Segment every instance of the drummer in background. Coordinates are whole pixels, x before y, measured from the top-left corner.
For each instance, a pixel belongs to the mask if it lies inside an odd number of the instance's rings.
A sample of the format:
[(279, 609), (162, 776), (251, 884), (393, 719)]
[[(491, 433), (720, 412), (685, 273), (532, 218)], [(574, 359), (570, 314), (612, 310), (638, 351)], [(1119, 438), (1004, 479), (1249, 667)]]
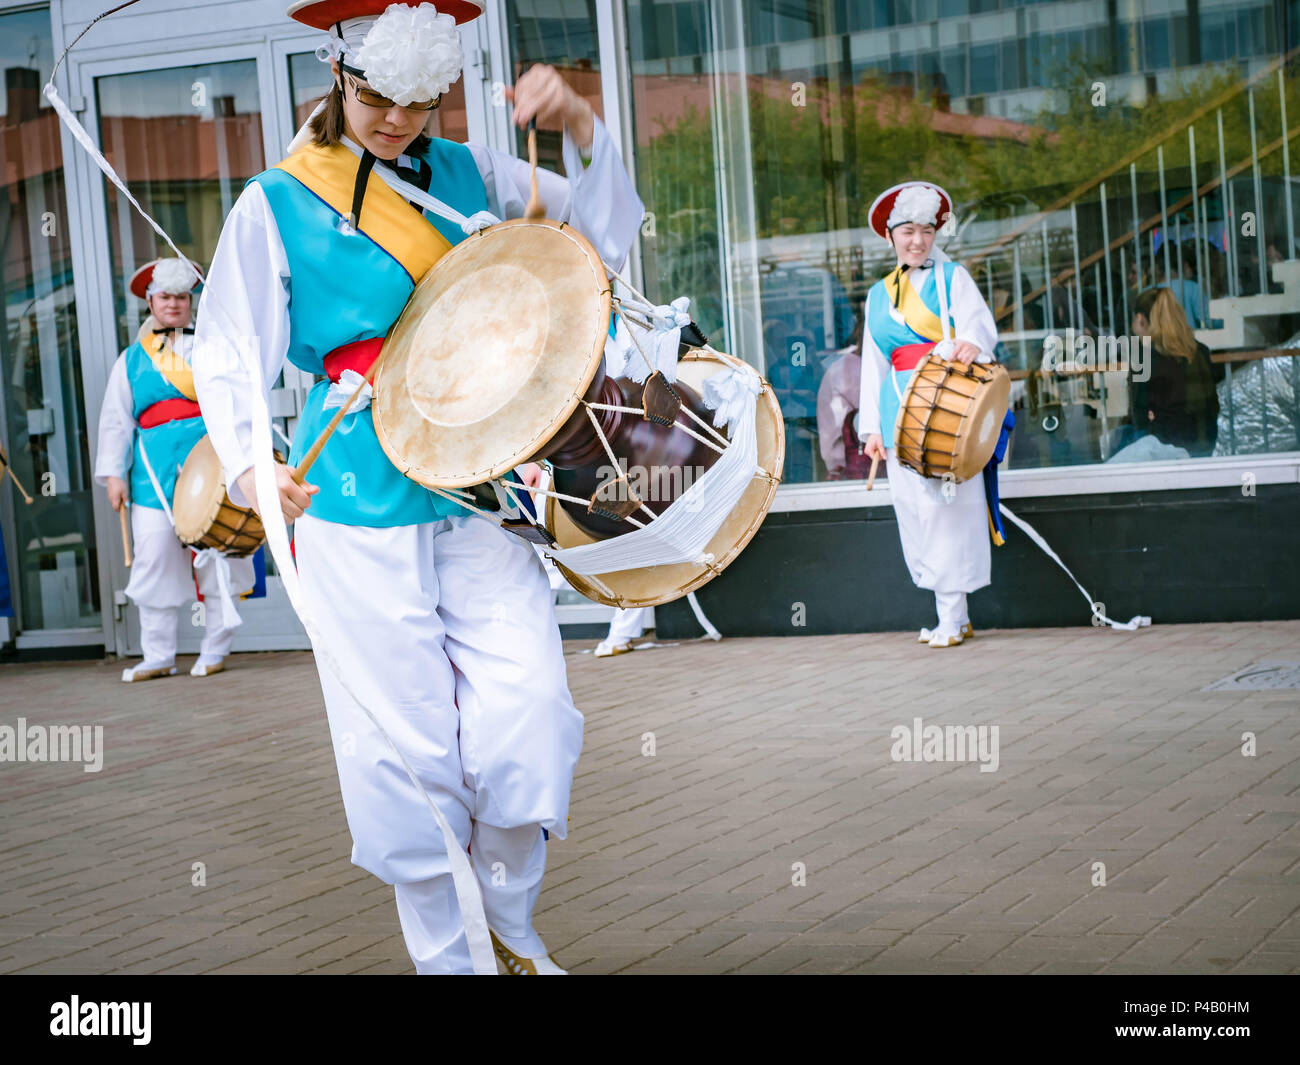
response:
[(934, 246), (937, 229), (953, 211), (949, 196), (938, 186), (912, 180), (885, 190), (873, 203), (868, 217), (873, 230), (890, 243), (899, 265), (869, 290), (866, 306), (858, 432), (867, 456), (885, 460), (904, 557), (915, 585), (935, 592), (937, 626), (920, 630), (919, 640), (934, 648), (954, 647), (973, 635), (966, 595), (991, 583), (990, 513), (980, 477), (959, 484), (922, 476), (898, 462), (893, 444), (900, 400), (915, 365), (943, 339), (936, 279), (945, 285), (953, 340), (945, 358), (965, 364), (992, 361), (997, 335), (995, 320), (969, 273)]
[[(393, 886), (407, 948), (419, 973), (466, 973), (473, 969), (446, 841), (424, 795), (437, 805), (473, 866), (496, 954), (510, 973), (559, 973), (531, 922), (546, 862), (546, 834), (566, 835), (571, 784), (584, 726), (568, 690), (561, 640), (546, 576), (530, 545), (403, 476), (379, 446), (366, 388), (320, 454), (308, 484), (296, 484), (285, 464), (276, 465), (281, 509), (295, 523), (295, 546), (304, 602), (318, 629), (317, 660), (356, 863)], [(306, 400), (290, 462), (296, 464), (367, 370), (419, 280), (449, 247), (467, 238), (459, 225), (413, 208), (380, 178), (385, 167), (469, 217), (480, 211), (519, 218), (529, 196), (528, 164), (500, 152), (423, 136), (432, 111), (462, 71), (461, 42), (455, 22), (476, 18), (484, 4), (460, 1), (446, 13), (379, 0), (322, 0), (293, 4), (291, 17), (328, 33), (317, 56), (330, 60), (335, 85), (284, 162), (250, 181), (226, 221), (201, 301), (198, 338), (220, 354), (199, 376), (199, 391), (234, 502), (255, 501), (252, 385), (234, 346), (243, 338), (258, 338), (263, 386), (275, 381), (286, 359), (309, 373), (328, 375)], [(538, 173), (547, 216), (582, 231), (609, 265), (625, 262), (644, 212), (606, 128), (552, 67), (535, 66), (510, 91), (516, 124), (562, 130), (566, 179)], [(384, 735), (399, 746), (422, 784), (415, 788)], [(376, 729), (349, 691), (358, 695), (383, 729)]]
[[(205, 431), (196, 396), (190, 360), (193, 348), (192, 291), (198, 282), (193, 270), (179, 259), (169, 258), (147, 263), (130, 279), (130, 292), (145, 301), (151, 315), (140, 328), (138, 339), (117, 358), (109, 378), (100, 415), (95, 480), (106, 487), (114, 511), (130, 504), (134, 557), (126, 594), (139, 608), (143, 662), (122, 672), (124, 682), (141, 681), (175, 674), (178, 610), (195, 599), (193, 552), (177, 539), (169, 514), (179, 468)], [(235, 630), (222, 626), (222, 609), (205, 610), (206, 624), (199, 657), (190, 672), (201, 678), (221, 671)], [(231, 591), (236, 594), (252, 589), (255, 575), (251, 559), (228, 559)], [(198, 591), (215, 602), (220, 590), (214, 566), (199, 570)], [(148, 470), (152, 470), (167, 503), (161, 501)]]

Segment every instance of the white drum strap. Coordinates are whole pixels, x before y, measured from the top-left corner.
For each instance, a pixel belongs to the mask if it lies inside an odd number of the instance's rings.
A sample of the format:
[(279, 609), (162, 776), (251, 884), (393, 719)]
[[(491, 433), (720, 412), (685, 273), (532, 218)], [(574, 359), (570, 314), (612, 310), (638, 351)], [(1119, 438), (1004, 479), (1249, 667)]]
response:
[(242, 625), (242, 619), (235, 608), (231, 585), (231, 572), (229, 559), (217, 549), (210, 547), (195, 551), (193, 565), (196, 572), (211, 567), (215, 572), (219, 589), (218, 596), (222, 612), (222, 628), (232, 629)]
[(150, 462), (142, 435), (138, 440), (139, 449), (146, 473), (159, 500), (170, 525), (175, 531), (175, 524), (173, 514), (165, 494)]
[[(502, 220), (489, 211), (481, 211), (467, 217), (449, 205), (401, 178), (385, 166), (376, 166), (372, 171), (372, 176), (377, 175), (397, 194), (448, 221), (459, 226), (466, 235), (471, 235)], [(362, 156), (362, 149), (345, 136), (341, 142), (358, 157)]]

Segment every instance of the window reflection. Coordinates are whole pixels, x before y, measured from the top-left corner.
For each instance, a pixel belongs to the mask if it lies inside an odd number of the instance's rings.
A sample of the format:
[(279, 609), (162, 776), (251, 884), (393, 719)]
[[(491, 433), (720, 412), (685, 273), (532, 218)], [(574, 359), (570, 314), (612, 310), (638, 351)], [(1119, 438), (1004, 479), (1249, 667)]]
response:
[[(692, 0), (626, 0), (640, 191), (653, 220), (642, 238), (649, 294), (661, 301), (691, 295), (707, 333), (766, 372), (781, 400), (788, 435), (787, 484), (850, 476), (840, 408), (855, 391), (847, 376), (867, 290), (896, 260), (867, 227), (866, 211), (876, 194), (898, 181), (925, 176), (954, 194), (960, 227), (939, 242), (974, 275), (999, 324), (998, 357), (1011, 370), (1018, 425), (1007, 462), (1026, 467), (1300, 449), (1300, 359), (1287, 354), (1300, 330), (1300, 268), (1296, 56), (1300, 27), (1284, 19), (1280, 0), (1238, 5), (1177, 0), (1164, 12), (1133, 4), (940, 0), (886, 3)], [(1186, 382), (1166, 365), (1159, 407), (1179, 406), (1199, 427), (1191, 447), (1179, 446), (1167, 412), (1155, 421), (1126, 355), (1102, 366), (1094, 352), (1132, 339), (1135, 300), (1152, 286), (1166, 288), (1207, 354), (1193, 361)], [(1050, 339), (1086, 358), (1043, 360)], [(1272, 298), (1265, 305), (1239, 302), (1255, 293)]]
[(4, 72), (4, 95), (0, 105), (0, 237), (3, 241), (3, 272), (0, 276), (0, 299), (6, 314), (0, 341), (0, 441), (8, 450), (15, 472), (36, 501), (25, 506), (7, 477), (0, 491), (0, 515), (21, 628), (26, 630), (98, 627), (101, 622), (87, 432), (83, 398), (59, 121), (39, 91), (53, 66), (49, 11), (45, 9), (0, 15), (0, 66)]
[[(204, 268), (214, 251), (225, 218), (247, 180), (265, 168), (256, 61), (248, 60), (147, 71), (99, 78), (96, 84), (102, 151), (147, 212), (154, 216), (186, 255)], [(126, 282), (135, 269), (162, 254), (171, 255), (142, 217), (106, 182), (111, 261), (120, 348), (131, 343), (147, 312), (142, 302), (128, 296)]]

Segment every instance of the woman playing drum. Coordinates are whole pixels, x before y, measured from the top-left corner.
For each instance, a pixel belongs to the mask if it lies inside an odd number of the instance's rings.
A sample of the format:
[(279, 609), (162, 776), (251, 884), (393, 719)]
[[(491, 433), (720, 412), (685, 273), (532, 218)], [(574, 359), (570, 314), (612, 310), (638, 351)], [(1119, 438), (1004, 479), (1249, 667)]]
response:
[(196, 572), (200, 591), (206, 598), (205, 633), (191, 676), (203, 677), (220, 672), (234, 639), (234, 628), (226, 623), (217, 567), (226, 566), (228, 592), (238, 595), (254, 587), (254, 569), (251, 559), (227, 559), (195, 566), (194, 553), (177, 538), (172, 519), (177, 472), (206, 430), (196, 398), (191, 358), (194, 338), (190, 325), (192, 292), (198, 281), (193, 270), (179, 259), (167, 258), (148, 263), (131, 278), (130, 291), (147, 304), (150, 312), (137, 340), (119, 356), (112, 369), (101, 410), (95, 471), (96, 481), (106, 487), (114, 510), (130, 505), (134, 560), (125, 593), (139, 608), (143, 662), (122, 672), (127, 683), (176, 674), (177, 610), (194, 600)]
[[(320, 634), (315, 649), (356, 863), (392, 885), (407, 947), (420, 973), (471, 971), (474, 956), (451, 874), (467, 847), (498, 956), (512, 973), (559, 972), (531, 924), (545, 864), (545, 833), (565, 836), (571, 782), (584, 724), (569, 695), (560, 639), (546, 577), (530, 545), (407, 478), (390, 462), (376, 437), (366, 386), (322, 451), (307, 484), (297, 485), (284, 465), (275, 468), (282, 510), (293, 521), (303, 596)], [(385, 166), (469, 218), (480, 211), (519, 217), (528, 196), (529, 167), (509, 155), (423, 136), (430, 112), (462, 70), (458, 23), (478, 17), (483, 3), (388, 5), (382, 0), (323, 0), (293, 4), (292, 17), (331, 34), (317, 56), (331, 60), (335, 86), (311, 123), (313, 136), (284, 161), (250, 182), (225, 223), (200, 312), (200, 341), (223, 347), (224, 357), (198, 378), (205, 415), (235, 503), (254, 499), (251, 384), (233, 346), (242, 338), (256, 337), (264, 382), (274, 382), (286, 358), (306, 372), (329, 376), (312, 390), (302, 415), (290, 464), (295, 464), (364, 375), (418, 282), (442, 254), (466, 237), (463, 228), (414, 208), (382, 178)], [(609, 264), (624, 262), (644, 212), (608, 134), (586, 103), (549, 67), (534, 67), (513, 90), (516, 123), (563, 129), (567, 180), (540, 174), (547, 215), (582, 231)], [(424, 796), (435, 804), (457, 839), (446, 842)], [(389, 738), (420, 781), (417, 789), (389, 746)]]
[[(915, 365), (944, 338), (940, 308), (946, 305), (951, 323), (945, 358), (962, 363), (991, 362), (998, 335), (993, 317), (969, 273), (934, 247), (937, 228), (951, 216), (951, 200), (941, 188), (924, 182), (907, 182), (883, 192), (872, 205), (869, 222), (875, 232), (890, 243), (899, 259), (897, 268), (873, 286), (868, 295), (863, 346), (859, 432), (868, 456), (886, 461), (904, 558), (916, 586), (934, 591), (938, 621), (934, 629), (921, 629), (920, 640), (938, 648), (956, 646), (973, 634), (966, 603), (966, 595), (990, 583), (989, 517), (981, 478), (961, 482), (924, 477), (900, 464), (893, 443), (901, 398)], [(945, 285), (943, 302), (937, 284)]]

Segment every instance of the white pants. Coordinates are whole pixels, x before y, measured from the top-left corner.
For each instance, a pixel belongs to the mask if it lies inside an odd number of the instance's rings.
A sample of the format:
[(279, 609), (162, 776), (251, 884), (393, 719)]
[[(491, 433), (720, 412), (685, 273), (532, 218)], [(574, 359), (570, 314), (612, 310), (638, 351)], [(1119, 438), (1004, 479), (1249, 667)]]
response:
[[(475, 821), (469, 846), (471, 860), (482, 894), (488, 926), (513, 940), (524, 940), (527, 952), (540, 953), (545, 949), (531, 922), (545, 867), (546, 849), (544, 838), (537, 825), (505, 830)], [(399, 918), (407, 948), (419, 974), (456, 974), (472, 972), (472, 963), (452, 879), (448, 874), (428, 880), (394, 886)]]
[(647, 623), (653, 624), (653, 608), (634, 608), (615, 611), (606, 639), (612, 643), (622, 643), (635, 638), (639, 638), (643, 633)]
[[(133, 559), (126, 595), (139, 607), (142, 647), (145, 663), (152, 665), (166, 665), (174, 661), (176, 651), (178, 610), (196, 600), (193, 551), (179, 541), (164, 511), (158, 508), (133, 505), (131, 511)], [(221, 657), (229, 653), (235, 629), (223, 627), (216, 571), (210, 566), (198, 570), (198, 590), (205, 598), (205, 631), (200, 652), (205, 656)], [(230, 591), (236, 596), (252, 589), (255, 580), (252, 559), (227, 559), (230, 569)]]
[(950, 487), (941, 479), (924, 477), (898, 463), (894, 449), (887, 450), (888, 476), (904, 557), (913, 581), (918, 587), (935, 591), (969, 593), (989, 584), (991, 579), (991, 554), (986, 500), (981, 476)]
[[(391, 737), (478, 867), (480, 851), (499, 854), (507, 870), (506, 898), (516, 900), (516, 911), (489, 903), (489, 922), (509, 911), (511, 927), (527, 931), (532, 914), (528, 891), (517, 897), (518, 885), (540, 880), (545, 851), (535, 855), (543, 828), (565, 837), (572, 775), (581, 748), (583, 721), (570, 696), (552, 597), (542, 566), (530, 545), (473, 516), (392, 528), (369, 528), (322, 521), (306, 515), (295, 523), (296, 554), (304, 597), (326, 647), (383, 730), (376, 729), (317, 651), (317, 660), (356, 863), (395, 886), (405, 932), (418, 966), (432, 970), (459, 965), (453, 956), (464, 935), (450, 890), (449, 863), (438, 824), (383, 735)], [(483, 835), (484, 827), (521, 832)]]

